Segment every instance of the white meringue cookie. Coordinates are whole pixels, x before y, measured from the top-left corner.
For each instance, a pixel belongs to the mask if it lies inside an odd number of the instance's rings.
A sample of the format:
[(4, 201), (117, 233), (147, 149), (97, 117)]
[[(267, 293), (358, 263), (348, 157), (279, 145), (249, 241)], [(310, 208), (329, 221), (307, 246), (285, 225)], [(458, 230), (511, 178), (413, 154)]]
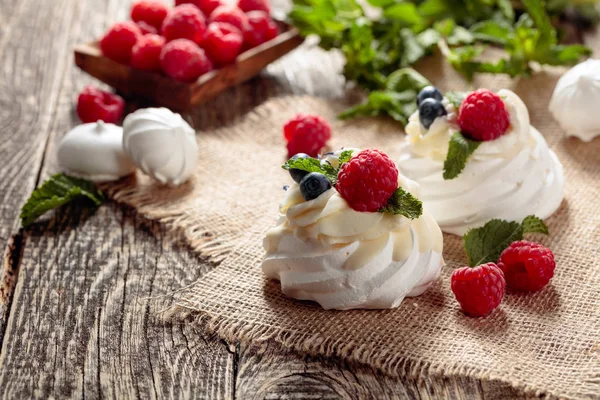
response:
[(124, 131), (123, 138), (123, 146), (126, 152), (137, 166), (144, 172), (162, 183), (172, 185), (178, 185), (190, 178), (196, 167), (198, 159), (198, 148), (195, 136), (195, 132), (180, 114), (174, 113), (166, 108), (147, 108), (138, 110), (125, 118), (123, 126)]
[(60, 165), (70, 175), (91, 180), (97, 182), (112, 181), (135, 172), (135, 166), (123, 150), (122, 144), (123, 136), (123, 129), (115, 125), (98, 121), (77, 126), (66, 134), (62, 139), (58, 147), (57, 158)]
[(559, 79), (552, 96), (549, 107), (551, 113), (568, 135), (577, 137), (586, 142), (590, 141), (595, 137), (600, 135), (600, 117), (597, 112), (600, 101), (600, 59), (590, 59), (577, 65), (568, 71)]
[(446, 117), (437, 118), (428, 131), (423, 132), (417, 112), (410, 117), (406, 130), (407, 135), (398, 164), (399, 170), (409, 178), (415, 180), (420, 186), (424, 206), (433, 216), (444, 232), (463, 236), (469, 229), (482, 226), (491, 219), (497, 218), (513, 221), (521, 221), (524, 217), (534, 214), (541, 218), (548, 218), (560, 205), (564, 196), (564, 177), (563, 168), (554, 152), (550, 150), (544, 138), (530, 123), (528, 111), (525, 105), (516, 94), (508, 90), (501, 90), (497, 93), (504, 101), (510, 120), (509, 130), (496, 140), (482, 142), (468, 160), (464, 170), (455, 179), (443, 180), (443, 166), (448, 150), (448, 145), (451, 135), (460, 129), (451, 113)]
[[(295, 299), (317, 301), (323, 308), (344, 310), (359, 308), (378, 309), (398, 307), (406, 296), (419, 296), (438, 276), (443, 263), (442, 256), (443, 238), (439, 226), (426, 210), (419, 219), (411, 220), (399, 215), (354, 211), (333, 187), (312, 201), (304, 201), (297, 184), (293, 184), (288, 190), (280, 210), (281, 214), (277, 226), (269, 231), (264, 241), (266, 253), (261, 267), (266, 276), (280, 281), (283, 293)], [(418, 185), (400, 176), (400, 185), (415, 194)]]

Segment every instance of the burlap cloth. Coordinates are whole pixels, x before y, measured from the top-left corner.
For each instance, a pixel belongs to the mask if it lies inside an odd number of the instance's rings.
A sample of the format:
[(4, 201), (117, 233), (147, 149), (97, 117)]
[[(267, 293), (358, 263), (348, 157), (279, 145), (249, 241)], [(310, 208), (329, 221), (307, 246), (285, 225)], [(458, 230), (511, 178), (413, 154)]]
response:
[[(271, 340), (302, 352), (334, 355), (368, 364), (392, 375), (459, 374), (483, 379), (503, 381), (532, 393), (572, 398), (600, 398), (600, 138), (588, 143), (565, 138), (546, 108), (556, 81), (564, 69), (542, 71), (529, 80), (513, 80), (503, 77), (484, 77), (474, 82), (474, 87), (509, 88), (518, 93), (529, 107), (533, 124), (541, 131), (564, 165), (566, 177), (566, 196), (560, 210), (547, 220), (552, 236), (536, 238), (554, 250), (557, 263), (556, 274), (550, 285), (538, 293), (506, 296), (500, 308), (485, 319), (468, 318), (461, 313), (450, 289), (450, 275), (453, 268), (465, 265), (466, 261), (460, 238), (449, 235), (444, 236), (444, 257), (447, 262), (438, 281), (420, 297), (406, 299), (398, 309), (379, 311), (325, 311), (313, 304), (295, 301), (283, 296), (277, 282), (267, 281), (261, 273), (262, 241), (265, 231), (274, 224), (278, 206), (284, 194), (282, 187), (291, 182), (288, 174), (279, 167), (286, 157), (281, 125), (294, 114), (300, 112), (320, 114), (333, 123), (332, 147), (376, 147), (396, 157), (403, 134), (400, 126), (387, 119), (363, 119), (346, 122), (337, 121), (335, 115), (346, 106), (346, 100), (327, 100), (305, 96), (277, 96), (234, 120), (223, 121), (219, 127), (199, 132), (197, 136), (200, 152), (198, 168), (191, 182), (177, 189), (163, 188), (141, 174), (108, 188), (111, 198), (132, 206), (149, 219), (162, 221), (181, 235), (196, 252), (220, 263), (192, 286), (184, 290), (177, 303), (180, 310), (191, 312), (208, 329), (227, 339), (256, 342)], [(438, 59), (430, 59), (420, 67), (424, 75), (443, 89), (467, 89), (466, 83)]]

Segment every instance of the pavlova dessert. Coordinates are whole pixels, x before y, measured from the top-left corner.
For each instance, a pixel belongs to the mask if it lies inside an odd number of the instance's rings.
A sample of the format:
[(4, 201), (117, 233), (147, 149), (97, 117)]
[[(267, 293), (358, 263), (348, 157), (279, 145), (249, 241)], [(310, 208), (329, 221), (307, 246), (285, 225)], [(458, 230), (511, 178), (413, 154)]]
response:
[(450, 92), (444, 97), (438, 89), (428, 86), (419, 93), (417, 101), (419, 110), (411, 116), (406, 127), (406, 136), (398, 166), (402, 173), (419, 184), (423, 203), (444, 232), (462, 235), (472, 228), (483, 226), (488, 220), (497, 218), (512, 221), (519, 221), (532, 213), (544, 219), (555, 212), (562, 202), (564, 184), (563, 167), (540, 133), (531, 125), (527, 108), (520, 98), (510, 90), (500, 90), (497, 94), (485, 89), (480, 89), (465, 95)]
[(418, 296), (436, 279), (443, 264), (442, 253), (443, 242), (440, 228), (418, 199), (418, 184), (400, 175), (392, 160), (385, 154), (377, 150), (346, 149), (324, 155), (321, 159), (312, 158), (305, 154), (297, 154), (284, 165), (295, 182), (287, 188), (276, 227), (268, 232), (264, 242), (266, 253), (261, 267), (266, 276), (280, 281), (283, 293), (295, 299), (317, 301), (324, 309), (393, 308), (398, 306), (406, 296)]

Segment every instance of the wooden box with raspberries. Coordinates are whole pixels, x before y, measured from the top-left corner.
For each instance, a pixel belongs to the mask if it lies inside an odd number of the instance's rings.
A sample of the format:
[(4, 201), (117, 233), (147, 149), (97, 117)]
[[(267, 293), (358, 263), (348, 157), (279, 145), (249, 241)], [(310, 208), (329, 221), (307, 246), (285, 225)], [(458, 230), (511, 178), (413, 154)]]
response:
[(154, 104), (181, 111), (206, 101), (228, 88), (254, 77), (266, 66), (300, 45), (303, 40), (296, 29), (283, 22), (271, 19), (269, 0), (241, 0), (235, 5), (227, 5), (218, 0), (176, 0), (173, 8), (157, 0), (142, 0), (134, 3), (131, 10), (131, 20), (115, 23), (100, 40), (91, 43), (75, 46), (75, 63), (81, 69), (111, 86), (124, 95), (142, 98)]

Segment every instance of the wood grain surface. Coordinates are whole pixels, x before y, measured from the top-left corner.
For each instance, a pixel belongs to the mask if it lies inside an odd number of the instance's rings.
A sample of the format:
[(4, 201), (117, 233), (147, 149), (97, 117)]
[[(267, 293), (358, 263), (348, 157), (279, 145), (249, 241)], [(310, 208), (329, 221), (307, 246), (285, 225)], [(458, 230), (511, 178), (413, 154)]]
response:
[[(0, 398), (145, 398), (260, 399), (342, 398), (413, 399), (493, 399), (522, 398), (521, 394), (507, 386), (461, 378), (432, 378), (418, 382), (387, 377), (375, 370), (339, 360), (304, 356), (282, 350), (277, 344), (251, 348), (209, 337), (191, 323), (165, 321), (162, 313), (172, 302), (172, 292), (189, 284), (213, 266), (167, 235), (162, 227), (143, 220), (132, 210), (110, 203), (92, 212), (79, 203), (65, 207), (26, 230), (19, 231), (18, 210), (33, 188), (57, 168), (54, 153), (61, 136), (78, 123), (73, 107), (78, 91), (93, 80), (74, 68), (71, 54), (74, 45), (98, 37), (111, 22), (126, 18), (129, 3), (115, 0), (0, 1), (0, 161), (0, 244), (3, 248), (0, 294)], [(338, 54), (323, 58), (322, 50), (307, 48), (268, 68), (270, 74), (232, 89), (194, 111), (192, 119), (196, 128), (205, 129), (226, 123), (273, 95), (288, 91), (334, 96), (343, 92), (339, 76), (334, 73), (342, 67)]]

